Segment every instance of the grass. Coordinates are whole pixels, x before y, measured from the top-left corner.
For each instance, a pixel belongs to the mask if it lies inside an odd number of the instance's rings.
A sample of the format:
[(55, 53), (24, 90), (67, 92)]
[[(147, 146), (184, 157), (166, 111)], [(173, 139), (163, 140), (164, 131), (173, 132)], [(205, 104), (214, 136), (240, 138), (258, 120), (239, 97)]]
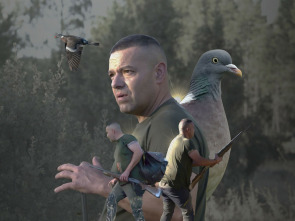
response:
[(254, 220), (261, 221), (288, 221), (295, 220), (295, 192), (294, 188), (288, 187), (284, 188), (282, 185), (281, 190), (288, 192), (288, 198), (283, 200), (279, 200), (278, 196), (280, 193), (271, 189), (266, 189), (262, 190), (255, 188), (250, 183), (249, 187), (242, 186), (237, 190), (228, 189), (226, 195), (221, 199), (217, 199), (216, 197), (212, 196), (207, 203), (206, 220), (215, 221), (237, 221), (235, 220), (244, 221), (256, 221)]

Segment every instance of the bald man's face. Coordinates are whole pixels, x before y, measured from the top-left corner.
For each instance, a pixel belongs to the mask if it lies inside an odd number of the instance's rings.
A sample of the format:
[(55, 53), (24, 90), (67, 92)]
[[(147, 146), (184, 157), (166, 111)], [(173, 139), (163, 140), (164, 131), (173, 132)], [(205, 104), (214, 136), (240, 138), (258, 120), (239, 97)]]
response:
[(115, 130), (114, 129), (110, 127), (106, 127), (106, 131), (108, 139), (112, 142), (116, 140), (115, 137)]
[(191, 139), (194, 135), (194, 124), (192, 123), (190, 123), (188, 128), (189, 128), (188, 134), (188, 138)]
[(182, 132), (184, 136), (185, 137), (189, 139), (191, 139), (194, 135), (194, 125), (195, 124), (191, 123), (185, 128), (184, 128)]
[(155, 81), (156, 76), (155, 69), (157, 62), (152, 53), (145, 47), (132, 47), (112, 53), (109, 60), (109, 75), (112, 81), (111, 85), (116, 101), (119, 106), (121, 112), (142, 116), (151, 108), (155, 101), (158, 92), (156, 80)]

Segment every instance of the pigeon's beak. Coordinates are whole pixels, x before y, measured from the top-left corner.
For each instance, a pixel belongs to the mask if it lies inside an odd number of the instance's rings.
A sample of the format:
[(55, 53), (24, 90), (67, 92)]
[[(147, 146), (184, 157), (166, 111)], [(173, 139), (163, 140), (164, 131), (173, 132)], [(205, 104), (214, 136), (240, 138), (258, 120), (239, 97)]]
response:
[(229, 69), (229, 71), (240, 77), (242, 77), (242, 71), (233, 64), (229, 64), (225, 66)]
[(55, 34), (55, 36), (53, 37), (57, 38), (61, 38), (62, 36), (62, 34)]

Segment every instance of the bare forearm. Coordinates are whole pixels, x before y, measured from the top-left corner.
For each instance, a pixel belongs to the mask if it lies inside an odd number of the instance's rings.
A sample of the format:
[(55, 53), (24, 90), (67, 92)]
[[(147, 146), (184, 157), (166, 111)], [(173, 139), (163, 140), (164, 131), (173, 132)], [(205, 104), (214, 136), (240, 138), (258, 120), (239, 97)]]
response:
[(134, 152), (131, 160), (125, 171), (129, 171), (129, 172), (137, 165), (141, 158), (143, 154), (142, 152)]
[(189, 154), (190, 157), (193, 161), (192, 166), (212, 166), (219, 162), (222, 158), (208, 159), (201, 156), (197, 150), (192, 150)]
[(193, 161), (192, 167), (193, 166), (212, 166), (216, 164), (218, 162), (214, 159), (208, 159), (201, 157), (196, 161)]

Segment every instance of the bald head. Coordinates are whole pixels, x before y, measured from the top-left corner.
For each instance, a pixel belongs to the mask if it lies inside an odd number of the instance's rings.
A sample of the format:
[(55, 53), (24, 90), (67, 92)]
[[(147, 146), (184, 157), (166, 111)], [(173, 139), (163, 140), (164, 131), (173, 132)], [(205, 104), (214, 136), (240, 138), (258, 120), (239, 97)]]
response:
[(114, 122), (112, 123), (108, 125), (107, 124), (107, 128), (112, 128), (114, 130), (118, 131), (122, 131), (120, 125), (116, 122)]
[(192, 121), (192, 120), (185, 118), (186, 119), (182, 119), (179, 123), (179, 133), (183, 135), (185, 137), (189, 139), (193, 137), (194, 133), (194, 125)]
[(107, 137), (111, 140), (109, 141), (114, 141), (119, 140), (117, 139), (123, 135), (123, 133), (119, 124), (115, 122), (114, 122), (110, 124), (106, 127), (106, 129)]

